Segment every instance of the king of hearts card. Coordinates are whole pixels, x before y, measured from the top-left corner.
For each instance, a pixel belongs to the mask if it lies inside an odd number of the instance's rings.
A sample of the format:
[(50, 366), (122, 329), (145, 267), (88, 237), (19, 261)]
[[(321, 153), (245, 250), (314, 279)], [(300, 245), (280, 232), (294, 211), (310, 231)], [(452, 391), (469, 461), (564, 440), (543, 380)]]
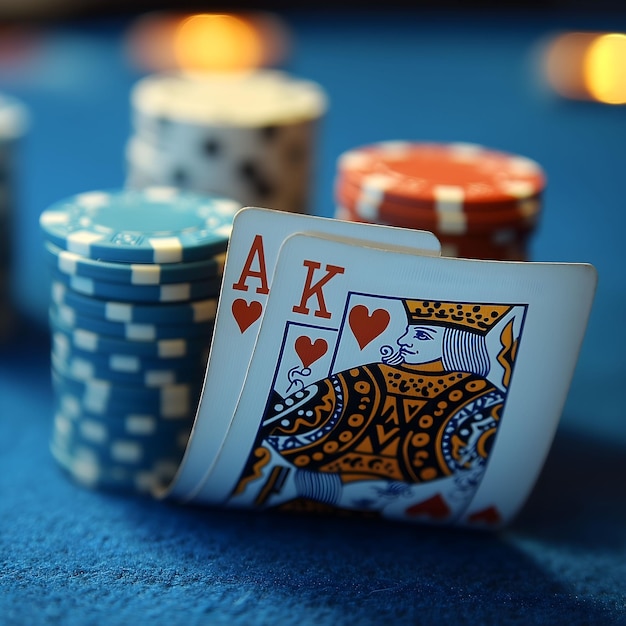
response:
[(509, 520), (523, 502), (539, 472), (556, 428), (584, 331), (595, 285), (595, 271), (588, 265), (505, 263), (436, 258), (314, 235), (295, 234), (283, 244), (247, 376), (228, 433), (196, 500), (232, 506), (289, 510), (358, 511), (396, 519), (497, 526)]

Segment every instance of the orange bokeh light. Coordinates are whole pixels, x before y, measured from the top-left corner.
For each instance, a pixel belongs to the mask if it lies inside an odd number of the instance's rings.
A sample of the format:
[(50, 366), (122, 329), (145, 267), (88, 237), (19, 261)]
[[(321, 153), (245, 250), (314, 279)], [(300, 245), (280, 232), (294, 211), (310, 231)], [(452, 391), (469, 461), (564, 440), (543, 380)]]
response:
[(544, 57), (544, 71), (547, 81), (555, 91), (566, 98), (584, 100), (592, 100), (612, 104), (626, 104), (626, 35), (614, 33), (586, 32), (570, 32), (555, 37), (547, 47)]
[(179, 70), (194, 72), (241, 71), (269, 66), (280, 62), (285, 58), (289, 43), (287, 29), (281, 20), (273, 14), (260, 12), (247, 14), (209, 14), (186, 15), (167, 13), (150, 13), (139, 18), (128, 33), (127, 42), (130, 56), (137, 65), (150, 71)]
[(126, 41), (128, 53), (133, 62), (142, 69), (153, 70), (168, 70), (174, 68), (176, 64), (173, 49), (172, 42), (180, 19), (169, 14), (157, 13), (149, 13), (138, 18), (133, 24), (127, 35)]
[(597, 33), (579, 32), (570, 32), (558, 36), (551, 41), (544, 57), (544, 69), (547, 81), (557, 93), (567, 98), (576, 99), (587, 99), (588, 95), (585, 84), (582, 69), (586, 51), (593, 40), (597, 37)]

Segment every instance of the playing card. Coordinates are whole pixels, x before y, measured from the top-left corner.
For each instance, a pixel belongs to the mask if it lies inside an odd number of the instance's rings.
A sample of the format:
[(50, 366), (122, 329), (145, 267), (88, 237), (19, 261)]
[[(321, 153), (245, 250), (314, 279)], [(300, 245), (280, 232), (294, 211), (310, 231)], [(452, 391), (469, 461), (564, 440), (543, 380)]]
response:
[(495, 262), (419, 256), (298, 233), (287, 239), (281, 250), (267, 306), (245, 384), (231, 426), (217, 460), (193, 501), (242, 507), (310, 511), (350, 510), (401, 520), (497, 527), (509, 521), (523, 504), (545, 459), (565, 400), (591, 306), (597, 278), (591, 265)]
[(189, 498), (200, 485), (208, 469), (207, 460), (215, 457), (228, 429), (247, 371), (272, 280), (274, 268), (280, 247), (286, 237), (296, 232), (308, 231), (377, 242), (382, 245), (390, 245), (414, 249), (415, 253), (437, 255), (441, 252), (439, 242), (432, 233), (384, 226), (356, 223), (256, 208), (245, 208), (236, 215), (228, 250), (217, 314), (202, 396), (191, 439), (179, 472), (168, 493), (179, 499)]

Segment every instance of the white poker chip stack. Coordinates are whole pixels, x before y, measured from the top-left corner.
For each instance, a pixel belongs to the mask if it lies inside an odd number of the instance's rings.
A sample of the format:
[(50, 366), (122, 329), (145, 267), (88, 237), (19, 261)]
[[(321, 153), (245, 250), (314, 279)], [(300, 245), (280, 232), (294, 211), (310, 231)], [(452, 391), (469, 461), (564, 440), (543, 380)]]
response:
[(243, 204), (299, 213), (310, 213), (312, 179), (314, 171), (318, 124), (326, 110), (326, 97), (321, 87), (314, 82), (296, 79), (276, 70), (262, 70), (243, 74), (151, 75), (136, 83), (131, 96), (133, 131), (126, 148), (127, 186), (134, 189), (154, 185), (170, 185), (193, 191), (215, 193), (236, 199)]
[(19, 140), (24, 134), (27, 122), (27, 115), (25, 107), (18, 101), (8, 96), (0, 94), (0, 340), (6, 339), (10, 334), (13, 327), (14, 317), (14, 311), (11, 305), (11, 263), (13, 251), (14, 221), (14, 216), (16, 209), (15, 186), (16, 150)]

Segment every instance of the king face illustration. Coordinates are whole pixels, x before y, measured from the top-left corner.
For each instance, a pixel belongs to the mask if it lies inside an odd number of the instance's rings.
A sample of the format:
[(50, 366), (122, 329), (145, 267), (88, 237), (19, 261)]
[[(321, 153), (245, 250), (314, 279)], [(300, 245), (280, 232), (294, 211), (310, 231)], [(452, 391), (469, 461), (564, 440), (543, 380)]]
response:
[[(289, 492), (289, 498), (345, 508), (372, 508), (370, 499), (361, 496), (364, 486), (376, 486), (377, 492), (398, 492), (440, 480), (454, 483), (456, 491), (473, 490), (484, 470), (500, 424), (517, 348), (512, 305), (473, 304), (402, 299), (407, 326), (394, 345), (380, 345), (380, 360), (345, 369), (310, 384), (301, 383), (285, 397), (273, 391), (268, 401), (253, 452), (236, 489), (235, 496), (257, 483), (256, 506), (274, 506), (282, 501), (280, 494)], [(487, 341), (490, 332), (498, 328), (498, 344)], [(497, 364), (498, 380), (491, 374), (493, 363)]]

